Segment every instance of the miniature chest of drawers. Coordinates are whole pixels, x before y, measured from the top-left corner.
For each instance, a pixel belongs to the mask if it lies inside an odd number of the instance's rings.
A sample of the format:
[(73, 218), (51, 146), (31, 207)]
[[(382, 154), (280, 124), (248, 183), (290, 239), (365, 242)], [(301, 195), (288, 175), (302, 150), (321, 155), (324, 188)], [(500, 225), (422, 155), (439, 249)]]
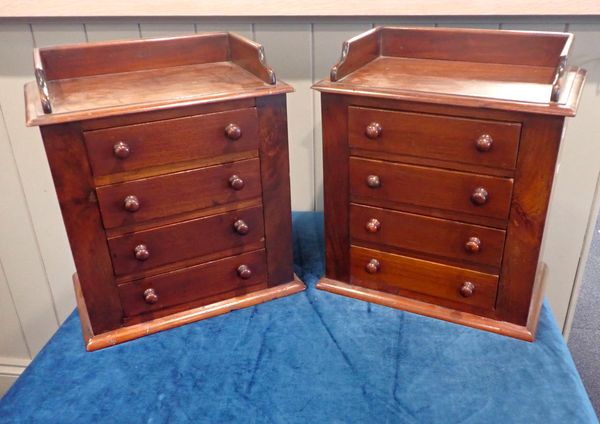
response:
[(293, 90), (289, 85), (277, 81), (272, 70), (265, 65), (262, 47), (233, 33), (213, 33), (187, 37), (90, 44), (37, 49), (34, 53), (36, 82), (26, 85), (27, 125), (39, 124), (78, 274), (73, 277), (87, 350), (94, 350), (172, 327), (298, 292), (305, 286), (293, 276), (286, 108), (285, 94)]
[(328, 291), (523, 339), (533, 341), (542, 300), (544, 265), (539, 263), (540, 246), (565, 115), (574, 116), (585, 76), (584, 70), (565, 65), (572, 38), (571, 34), (455, 29), (412, 29), (380, 27), (345, 42), (340, 62), (332, 68), (330, 79), (319, 82), (314, 87), (322, 93), (326, 259), (326, 274), (317, 287)]

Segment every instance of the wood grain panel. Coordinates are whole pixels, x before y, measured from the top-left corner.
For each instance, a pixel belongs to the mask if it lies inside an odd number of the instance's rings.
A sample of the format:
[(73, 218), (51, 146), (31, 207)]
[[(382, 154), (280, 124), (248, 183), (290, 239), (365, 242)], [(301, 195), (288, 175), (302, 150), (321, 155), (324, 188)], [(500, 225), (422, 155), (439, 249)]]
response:
[[(368, 203), (370, 199), (378, 200), (378, 204), (406, 204), (464, 213), (470, 215), (489, 217), (499, 219), (507, 219), (510, 206), (512, 189), (512, 179), (495, 177), (402, 164), (351, 157), (350, 162), (350, 195), (352, 200), (359, 203)], [(478, 188), (484, 188), (488, 194), (488, 199), (484, 204), (476, 205), (471, 200), (472, 193)], [(368, 187), (367, 178), (372, 175), (378, 177), (380, 181), (380, 186), (376, 188)]]
[[(349, 107), (349, 147), (381, 152), (421, 157), (510, 169), (515, 169), (520, 133), (520, 125), (515, 123), (468, 119), (445, 116), (353, 107)], [(481, 151), (476, 144), (479, 138), (488, 135), (492, 143), (488, 151)], [(366, 128), (373, 123), (378, 124), (381, 131), (380, 135), (373, 139), (367, 137)]]
[[(185, 171), (100, 187), (96, 191), (105, 228), (112, 228), (125, 225), (129, 226), (156, 218), (160, 218), (259, 197), (261, 192), (260, 170), (258, 158)], [(124, 209), (124, 198), (130, 195), (135, 195), (139, 200), (139, 209), (133, 213)], [(230, 187), (230, 178), (235, 175), (243, 180), (243, 188), (237, 190)]]
[(291, 188), (292, 210), (312, 210), (314, 206), (314, 162), (312, 122), (312, 94), (310, 88), (312, 78), (311, 74), (312, 70), (311, 57), (312, 53), (311, 30), (310, 24), (292, 23), (258, 23), (254, 25), (256, 41), (264, 46), (267, 63), (274, 69), (278, 79), (283, 80), (293, 86), (296, 92), (287, 95), (287, 106)]
[[(219, 300), (214, 297), (225, 292), (228, 296), (232, 290), (237, 291), (237, 296), (250, 292), (253, 286), (257, 289), (266, 287), (266, 263), (264, 250), (262, 250), (219, 260), (125, 284), (119, 286), (119, 292), (126, 316), (131, 316), (171, 306), (204, 298), (210, 298), (208, 304)], [(144, 291), (153, 287), (158, 298), (157, 303), (149, 304), (144, 301)], [(251, 269), (252, 275), (247, 279), (241, 279), (237, 273), (237, 268), (241, 265), (246, 265)]]
[[(351, 246), (351, 263), (352, 283), (361, 286), (394, 294), (402, 294), (406, 291), (447, 300), (456, 303), (463, 304), (489, 311), (493, 309), (496, 297), (498, 276), (464, 269), (375, 250)], [(460, 289), (466, 281), (474, 284), (474, 293), (468, 297), (460, 295)], [(367, 273), (366, 266), (372, 259), (376, 259), (380, 265), (380, 269), (375, 273)]]
[[(228, 252), (250, 245), (263, 244), (264, 238), (263, 211), (261, 206), (255, 208), (242, 210), (185, 221), (169, 225), (114, 237), (108, 240), (114, 270), (117, 275), (142, 272), (162, 265), (208, 255), (217, 252)], [(145, 245), (150, 254), (148, 259), (141, 261), (136, 258), (134, 252), (137, 245)], [(249, 227), (248, 234), (240, 234), (235, 231), (234, 223), (241, 219)], [(232, 253), (222, 255), (229, 257)]]
[[(472, 268), (480, 264), (494, 267), (497, 274), (501, 263), (505, 237), (505, 231), (487, 227), (465, 224), (460, 222), (440, 219), (403, 212), (352, 204), (350, 210), (350, 235), (354, 245), (360, 242), (386, 246), (390, 248), (450, 259), (457, 262), (463, 267)], [(479, 250), (475, 253), (466, 249), (466, 244), (472, 237), (476, 237), (480, 242)], [(368, 231), (365, 224), (374, 219), (378, 220), (379, 228), (376, 232)]]
[[(136, 170), (155, 166), (187, 161), (191, 158), (206, 158), (249, 151), (258, 150), (258, 135), (256, 110), (252, 108), (154, 122), (85, 132), (84, 136), (88, 154), (94, 175), (99, 176)], [(233, 140), (226, 135), (225, 128), (232, 123), (241, 130), (241, 138)], [(129, 153), (125, 159), (116, 156), (113, 147), (120, 142), (128, 145)], [(168, 145), (168, 151), (164, 150)]]
[[(315, 23), (312, 28), (313, 40), (312, 52), (313, 60), (313, 83), (324, 78), (328, 77), (331, 67), (339, 60), (343, 42), (369, 29), (372, 24), (365, 22), (345, 23)], [(313, 98), (313, 120), (314, 158), (314, 210), (323, 211), (323, 143), (321, 113), (321, 97), (317, 91), (312, 90)]]

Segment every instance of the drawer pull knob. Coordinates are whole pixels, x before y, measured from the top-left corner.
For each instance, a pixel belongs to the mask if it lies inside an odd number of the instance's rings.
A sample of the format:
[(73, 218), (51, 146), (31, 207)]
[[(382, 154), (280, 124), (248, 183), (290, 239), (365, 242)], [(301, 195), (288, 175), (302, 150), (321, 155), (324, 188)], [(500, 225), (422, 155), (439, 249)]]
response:
[(248, 279), (252, 276), (252, 272), (249, 266), (242, 264), (244, 265), (240, 265), (237, 269), (237, 273), (240, 278), (244, 279)]
[(379, 176), (375, 175), (369, 175), (366, 180), (367, 185), (371, 188), (378, 188), (381, 186), (381, 182)]
[(465, 250), (470, 253), (477, 253), (480, 251), (481, 247), (481, 240), (477, 237), (470, 237), (466, 243), (465, 244)]
[(158, 301), (158, 297), (154, 289), (153, 288), (149, 288), (145, 290), (143, 294), (145, 302), (149, 304), (154, 304)]
[(484, 205), (488, 200), (488, 193), (486, 189), (482, 187), (477, 187), (474, 191), (471, 196), (471, 199), (472, 203), (478, 206)]
[(370, 139), (376, 139), (380, 137), (383, 129), (381, 125), (382, 124), (380, 124), (376, 122), (372, 122), (366, 126), (365, 133), (366, 136)]
[(144, 244), (139, 244), (141, 245), (137, 245), (134, 249), (134, 254), (136, 259), (141, 261), (145, 261), (146, 260), (150, 257), (150, 253), (146, 245)]
[(231, 140), (237, 140), (242, 136), (242, 132), (240, 127), (237, 124), (231, 123), (225, 127), (224, 132), (225, 130), (225, 135)]
[(232, 175), (229, 179), (229, 186), (235, 190), (239, 190), (243, 189), (245, 184), (242, 178), (241, 178), (237, 175)]
[(240, 220), (235, 221), (233, 225), (235, 230), (238, 234), (243, 235), (247, 234), (249, 230), (248, 226), (243, 220), (239, 219)]
[(366, 230), (371, 233), (375, 233), (379, 231), (381, 225), (380, 221), (375, 218), (372, 218), (367, 221), (366, 226)]
[(129, 195), (125, 197), (123, 204), (124, 209), (130, 212), (134, 212), (140, 209), (140, 203), (138, 198), (134, 195)]
[(368, 273), (373, 274), (379, 272), (380, 268), (380, 262), (376, 259), (372, 258), (366, 265), (365, 268)]
[(474, 293), (475, 289), (475, 285), (471, 282), (466, 281), (468, 282), (464, 282), (460, 289), (460, 295), (466, 298), (471, 297)]
[(493, 145), (493, 138), (488, 134), (482, 134), (476, 141), (476, 148), (481, 152), (487, 152), (491, 150)]
[(124, 142), (121, 141), (116, 143), (113, 147), (113, 151), (115, 156), (120, 159), (124, 159), (128, 157), (130, 153), (130, 149), (128, 145)]

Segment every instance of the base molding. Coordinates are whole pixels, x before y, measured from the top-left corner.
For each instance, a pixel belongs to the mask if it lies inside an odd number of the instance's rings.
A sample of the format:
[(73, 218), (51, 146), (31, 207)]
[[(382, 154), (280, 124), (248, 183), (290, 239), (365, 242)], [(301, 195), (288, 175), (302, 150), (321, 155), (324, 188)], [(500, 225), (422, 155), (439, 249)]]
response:
[[(432, 304), (427, 303), (405, 297), (358, 286), (323, 277), (319, 281), (316, 286), (318, 289), (345, 296), (401, 310), (479, 329), (531, 342), (535, 337), (535, 328), (497, 320)], [(534, 323), (537, 324), (537, 318)]]
[(306, 289), (305, 284), (295, 275), (291, 282), (286, 283), (253, 292), (240, 296), (183, 311), (141, 323), (123, 327), (97, 335), (93, 334), (85, 304), (82, 297), (80, 284), (76, 273), (73, 278), (86, 351), (94, 351), (169, 329), (220, 315), (239, 309), (245, 308), (300, 292)]
[(0, 357), (0, 398), (3, 396), (19, 377), (31, 361), (29, 359), (11, 358)]

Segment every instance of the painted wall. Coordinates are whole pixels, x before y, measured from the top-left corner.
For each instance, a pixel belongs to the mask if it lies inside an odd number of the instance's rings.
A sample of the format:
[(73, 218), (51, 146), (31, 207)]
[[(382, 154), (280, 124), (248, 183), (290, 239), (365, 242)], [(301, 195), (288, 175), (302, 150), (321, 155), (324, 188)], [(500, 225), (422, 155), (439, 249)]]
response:
[(137, 21), (62, 20), (12, 21), (0, 22), (0, 238), (0, 393), (9, 386), (75, 307), (71, 278), (74, 268), (58, 205), (38, 130), (24, 127), (23, 83), (33, 79), (31, 48), (66, 43), (89, 42), (105, 40), (171, 36), (218, 30), (234, 31), (264, 44), (268, 61), (279, 78), (292, 84), (297, 91), (288, 97), (289, 136), (291, 161), (292, 207), (296, 210), (322, 210), (322, 162), (319, 96), (309, 88), (313, 82), (328, 75), (329, 69), (339, 58), (343, 41), (377, 24), (545, 30), (575, 32), (576, 40), (570, 63), (585, 66), (589, 72), (578, 117), (569, 122), (562, 150), (546, 233), (544, 256), (550, 268), (547, 293), (559, 325), (563, 326), (568, 312), (581, 254), (586, 251), (589, 214), (595, 214), (594, 202), (600, 163), (600, 18), (550, 18), (497, 20), (477, 18), (442, 20), (406, 20), (395, 18), (372, 20), (341, 19), (262, 18), (251, 21), (204, 19), (173, 19)]

